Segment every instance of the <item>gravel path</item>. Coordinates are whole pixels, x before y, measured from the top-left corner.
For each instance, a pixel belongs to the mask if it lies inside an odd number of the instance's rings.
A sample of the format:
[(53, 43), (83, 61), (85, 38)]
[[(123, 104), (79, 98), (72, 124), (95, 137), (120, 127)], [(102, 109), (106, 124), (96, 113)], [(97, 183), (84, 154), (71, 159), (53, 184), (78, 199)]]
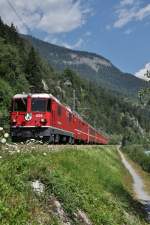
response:
[(121, 158), (123, 164), (127, 170), (128, 170), (132, 177), (133, 181), (133, 187), (137, 200), (138, 200), (142, 203), (147, 214), (147, 219), (150, 224), (150, 196), (144, 189), (144, 183), (142, 178), (136, 171), (128, 161), (125, 157), (123, 153), (118, 149), (118, 152)]

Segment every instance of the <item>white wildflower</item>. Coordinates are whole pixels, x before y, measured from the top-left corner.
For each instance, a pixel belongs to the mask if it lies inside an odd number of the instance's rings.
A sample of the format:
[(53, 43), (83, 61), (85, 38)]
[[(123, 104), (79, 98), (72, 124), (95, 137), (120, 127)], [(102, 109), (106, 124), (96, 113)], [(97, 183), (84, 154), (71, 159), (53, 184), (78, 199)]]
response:
[(0, 132), (3, 131), (3, 127), (0, 127)]
[(6, 143), (6, 139), (4, 138), (3, 137), (0, 141), (3, 145), (4, 144)]
[(6, 132), (4, 135), (4, 138), (8, 138), (9, 136), (8, 132), (7, 134)]

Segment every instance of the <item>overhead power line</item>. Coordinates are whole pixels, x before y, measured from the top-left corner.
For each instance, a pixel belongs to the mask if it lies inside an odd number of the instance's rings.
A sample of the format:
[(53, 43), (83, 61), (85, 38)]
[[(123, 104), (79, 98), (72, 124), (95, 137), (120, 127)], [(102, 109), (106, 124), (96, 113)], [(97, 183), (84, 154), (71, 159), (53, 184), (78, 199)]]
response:
[(13, 11), (21, 22), (22, 22), (22, 25), (27, 29), (30, 34), (32, 33), (30, 28), (28, 26), (20, 15), (17, 11), (13, 4), (11, 4), (13, 3), (8, 0), (6, 0), (8, 4)]

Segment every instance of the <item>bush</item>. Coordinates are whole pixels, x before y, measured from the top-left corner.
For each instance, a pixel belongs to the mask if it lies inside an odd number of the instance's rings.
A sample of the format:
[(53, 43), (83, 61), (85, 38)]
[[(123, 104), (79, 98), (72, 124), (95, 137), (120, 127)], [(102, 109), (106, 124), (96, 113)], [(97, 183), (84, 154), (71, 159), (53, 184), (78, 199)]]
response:
[(149, 149), (150, 151), (150, 145), (129, 145), (125, 147), (123, 147), (123, 151), (126, 152), (131, 159), (139, 164), (143, 169), (144, 170), (148, 172), (150, 172), (150, 155), (148, 155), (144, 152)]

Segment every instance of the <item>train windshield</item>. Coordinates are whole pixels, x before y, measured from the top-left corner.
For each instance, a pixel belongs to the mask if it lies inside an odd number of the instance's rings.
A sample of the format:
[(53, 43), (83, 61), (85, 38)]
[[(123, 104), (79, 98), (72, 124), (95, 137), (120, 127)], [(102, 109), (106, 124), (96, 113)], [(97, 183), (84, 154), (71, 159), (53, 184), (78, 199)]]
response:
[(27, 98), (18, 98), (14, 100), (13, 103), (13, 111), (24, 112), (28, 111), (27, 110)]
[(41, 112), (50, 111), (50, 99), (35, 98), (32, 98), (32, 103), (31, 104), (33, 113), (34, 112)]

